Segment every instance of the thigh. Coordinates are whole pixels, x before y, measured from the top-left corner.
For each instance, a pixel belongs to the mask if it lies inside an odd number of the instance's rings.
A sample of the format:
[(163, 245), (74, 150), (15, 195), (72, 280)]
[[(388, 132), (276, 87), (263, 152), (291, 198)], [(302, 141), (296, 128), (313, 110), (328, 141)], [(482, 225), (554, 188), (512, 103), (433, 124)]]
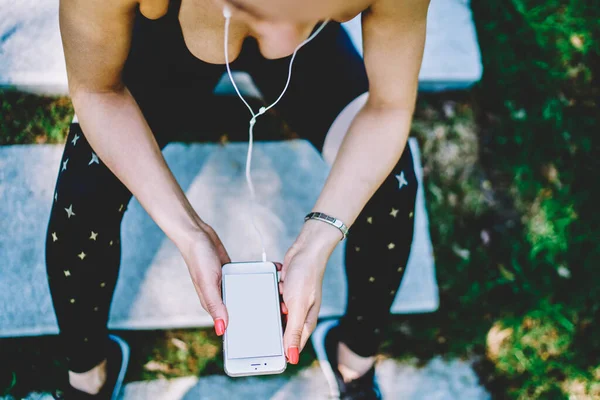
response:
[[(322, 150), (326, 134), (338, 115), (347, 105), (362, 94), (368, 91), (368, 81), (363, 60), (344, 28), (338, 22), (329, 22), (327, 26), (310, 42), (299, 50), (294, 61), (292, 76), (288, 90), (276, 107), (288, 124), (298, 135), (311, 141), (318, 151)], [(250, 67), (250, 73), (269, 104), (277, 98), (283, 89), (287, 79), (290, 57), (274, 60), (261, 60)]]
[(84, 221), (94, 220), (98, 223), (107, 224), (114, 222), (120, 222), (124, 210), (132, 195), (128, 189), (112, 172), (103, 162), (90, 145), (78, 122), (73, 122), (70, 126), (58, 170), (53, 201), (53, 208), (52, 213), (57, 215), (51, 218), (56, 224), (64, 224), (65, 229), (80, 229)]

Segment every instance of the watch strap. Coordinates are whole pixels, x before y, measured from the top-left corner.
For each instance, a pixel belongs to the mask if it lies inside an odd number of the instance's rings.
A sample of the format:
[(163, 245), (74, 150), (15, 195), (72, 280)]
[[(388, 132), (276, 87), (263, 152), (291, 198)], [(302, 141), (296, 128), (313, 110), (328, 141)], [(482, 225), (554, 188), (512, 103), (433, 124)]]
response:
[(314, 219), (322, 221), (330, 224), (334, 226), (340, 230), (342, 234), (342, 238), (339, 240), (343, 240), (348, 236), (349, 229), (342, 221), (336, 218), (321, 212), (311, 212), (305, 216), (304, 220), (307, 221), (310, 219)]

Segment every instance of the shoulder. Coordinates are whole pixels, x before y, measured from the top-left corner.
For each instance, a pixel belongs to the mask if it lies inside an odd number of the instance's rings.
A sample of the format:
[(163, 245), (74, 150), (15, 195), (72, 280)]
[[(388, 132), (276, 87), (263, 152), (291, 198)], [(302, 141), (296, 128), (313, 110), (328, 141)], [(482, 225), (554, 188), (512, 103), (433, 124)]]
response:
[(412, 110), (418, 84), (418, 76), (425, 42), (427, 13), (430, 0), (375, 0), (371, 6), (363, 14), (362, 25), (364, 58), (370, 85), (370, 91), (369, 102), (379, 107)]

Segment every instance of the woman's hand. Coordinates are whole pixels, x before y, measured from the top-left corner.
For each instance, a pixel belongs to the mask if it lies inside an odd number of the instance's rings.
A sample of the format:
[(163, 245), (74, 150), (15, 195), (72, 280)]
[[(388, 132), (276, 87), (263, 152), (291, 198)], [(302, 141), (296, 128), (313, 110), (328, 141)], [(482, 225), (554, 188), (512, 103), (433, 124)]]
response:
[(310, 335), (316, 327), (321, 303), (323, 277), (328, 259), (341, 237), (340, 231), (336, 228), (320, 221), (309, 220), (304, 225), (302, 231), (285, 256), (281, 274), (280, 288), (283, 298), (282, 308), (287, 317), (287, 322), (284, 334), (284, 347), (289, 362), (297, 365), (299, 358), (299, 353), (304, 347)]
[(186, 239), (178, 241), (177, 245), (187, 265), (196, 291), (202, 306), (213, 318), (217, 335), (222, 336), (228, 324), (228, 314), (222, 299), (221, 287), (222, 275), (222, 265), (228, 263), (230, 259), (220, 239), (212, 227), (202, 222), (198, 229), (186, 235)]

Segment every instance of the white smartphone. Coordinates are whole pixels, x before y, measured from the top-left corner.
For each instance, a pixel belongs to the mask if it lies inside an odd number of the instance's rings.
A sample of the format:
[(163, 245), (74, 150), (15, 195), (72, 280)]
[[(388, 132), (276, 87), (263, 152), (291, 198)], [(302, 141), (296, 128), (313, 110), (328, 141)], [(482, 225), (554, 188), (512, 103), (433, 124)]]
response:
[(278, 285), (278, 274), (275, 264), (271, 262), (238, 262), (225, 264), (222, 270), (222, 295), (229, 314), (229, 322), (223, 337), (224, 366), (226, 374), (232, 377), (274, 374), (282, 373), (286, 368), (287, 364), (283, 344), (283, 332)]

